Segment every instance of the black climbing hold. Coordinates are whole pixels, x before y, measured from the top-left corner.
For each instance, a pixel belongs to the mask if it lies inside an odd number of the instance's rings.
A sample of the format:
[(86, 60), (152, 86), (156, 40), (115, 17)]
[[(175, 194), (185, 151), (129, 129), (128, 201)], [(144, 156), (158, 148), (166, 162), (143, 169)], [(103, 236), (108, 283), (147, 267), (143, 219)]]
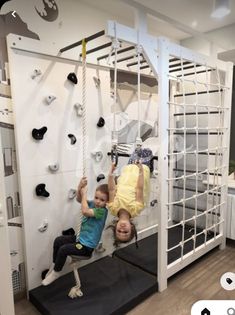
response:
[(49, 192), (46, 191), (45, 187), (46, 185), (42, 183), (40, 184), (38, 184), (35, 189), (36, 193), (37, 196), (48, 197), (50, 196)]
[(104, 174), (101, 174), (97, 176), (97, 182), (99, 182), (101, 180), (105, 179), (105, 178)]
[(103, 127), (105, 125), (105, 121), (103, 117), (100, 117), (97, 124), (97, 127)]
[(152, 207), (156, 206), (154, 205), (157, 204), (157, 199), (155, 199), (150, 202), (150, 206)]
[(68, 228), (70, 229), (64, 230), (62, 231), (62, 235), (75, 235), (75, 230), (72, 228)]
[(75, 84), (77, 84), (78, 81), (77, 78), (76, 74), (73, 72), (74, 73), (69, 73), (67, 77), (68, 80)]
[(74, 145), (75, 144), (77, 140), (75, 136), (72, 134), (68, 134), (68, 138), (69, 137), (71, 141), (71, 145)]
[(42, 140), (44, 136), (45, 132), (46, 134), (47, 128), (46, 126), (41, 127), (43, 128), (38, 129), (34, 128), (32, 131), (32, 137), (36, 140)]
[(46, 269), (42, 271), (41, 275), (41, 279), (44, 280), (46, 276), (47, 272), (48, 274), (49, 269)]

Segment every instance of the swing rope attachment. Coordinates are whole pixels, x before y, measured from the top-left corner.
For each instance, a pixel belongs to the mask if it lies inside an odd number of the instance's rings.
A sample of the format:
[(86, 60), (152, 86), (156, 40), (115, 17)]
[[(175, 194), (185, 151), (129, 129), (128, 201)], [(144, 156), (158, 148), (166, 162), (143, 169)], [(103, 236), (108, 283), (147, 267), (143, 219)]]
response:
[(115, 58), (114, 61), (114, 103), (113, 122), (112, 140), (111, 159), (112, 163), (114, 163), (116, 167), (118, 163), (118, 137), (116, 125), (116, 121), (117, 103), (117, 52), (120, 47), (120, 43), (117, 38), (116, 33), (116, 25), (115, 28), (115, 37), (112, 41), (112, 46), (110, 56), (114, 53)]
[[(137, 83), (138, 91), (137, 89), (138, 107), (138, 132), (136, 140), (136, 149), (139, 150), (141, 149), (142, 145), (142, 140), (140, 136), (141, 122), (140, 118), (141, 116), (141, 83), (140, 64), (140, 60), (143, 50), (142, 46), (138, 44), (136, 47), (137, 59)], [(138, 35), (138, 43), (139, 41), (139, 33)]]

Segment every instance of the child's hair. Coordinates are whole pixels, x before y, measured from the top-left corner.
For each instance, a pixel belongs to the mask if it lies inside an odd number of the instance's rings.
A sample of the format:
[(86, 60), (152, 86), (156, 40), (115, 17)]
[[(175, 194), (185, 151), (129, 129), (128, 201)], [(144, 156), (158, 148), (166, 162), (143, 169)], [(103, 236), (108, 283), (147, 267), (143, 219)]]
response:
[(102, 184), (98, 186), (97, 185), (96, 191), (100, 191), (100, 192), (105, 194), (107, 196), (107, 200), (109, 200), (109, 193), (108, 184)]
[(114, 241), (113, 244), (115, 247), (119, 247), (119, 245), (123, 243), (127, 243), (131, 241), (131, 240), (135, 238), (135, 242), (136, 248), (138, 248), (137, 237), (137, 231), (134, 223), (133, 222), (129, 222), (131, 223), (131, 233), (129, 239), (125, 241), (121, 241), (117, 238), (116, 233), (116, 228), (118, 220), (113, 220), (111, 224), (106, 227), (106, 229), (111, 229), (113, 233), (113, 237)]

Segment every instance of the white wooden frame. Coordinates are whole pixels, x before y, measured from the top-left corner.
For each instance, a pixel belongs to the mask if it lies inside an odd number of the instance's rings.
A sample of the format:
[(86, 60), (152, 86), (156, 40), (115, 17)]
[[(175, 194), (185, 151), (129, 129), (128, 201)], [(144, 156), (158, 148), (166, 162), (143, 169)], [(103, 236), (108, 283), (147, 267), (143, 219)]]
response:
[[(124, 26), (113, 21), (108, 22), (106, 34), (111, 38), (115, 38), (124, 41), (133, 45), (141, 45), (143, 50), (144, 55), (154, 75), (158, 79), (159, 109), (159, 147), (158, 164), (160, 172), (158, 178), (159, 189), (158, 204), (159, 221), (158, 226), (158, 253), (156, 253), (158, 258), (158, 276), (159, 292), (167, 288), (167, 279), (172, 275), (186, 266), (213, 248), (219, 245), (223, 248), (225, 243), (225, 227), (220, 229), (220, 234), (214, 239), (207, 242), (207, 246), (203, 245), (197, 248), (193, 254), (189, 253), (185, 255), (183, 261), (180, 259), (167, 266), (167, 254), (168, 238), (167, 234), (168, 220), (168, 208), (167, 204), (169, 199), (168, 183), (167, 180), (171, 171), (168, 167), (168, 144), (169, 112), (168, 108), (169, 96), (169, 55), (174, 56), (192, 61), (196, 63), (203, 64), (213, 68), (217, 67), (226, 73), (226, 86), (231, 87), (232, 79), (232, 64), (220, 61), (215, 58), (207, 57), (171, 42), (164, 38), (155, 38), (147, 33), (146, 23), (144, 15), (138, 14), (139, 29), (134, 29)], [(227, 176), (223, 173), (222, 181), (225, 185), (222, 191), (222, 200), (224, 200), (222, 215), (225, 217), (226, 213), (226, 208)], [(56, 52), (46, 51), (37, 51), (41, 54), (47, 56), (49, 55), (55, 58), (63, 59), (72, 64), (76, 61), (59, 56)], [(15, 45), (11, 43), (12, 39), (10, 35), (8, 38), (8, 47), (15, 49), (24, 51), (24, 47), (19, 39)], [(228, 108), (231, 103), (231, 89), (225, 90), (225, 101)], [(224, 119), (229, 128), (230, 111), (228, 111)], [(229, 140), (229, 131), (224, 139), (224, 144), (228, 146)], [(224, 157), (224, 165), (228, 165), (228, 150)], [(26, 51), (35, 53), (35, 44), (32, 40), (32, 49)], [(109, 68), (95, 65), (88, 65), (92, 67)]]
[[(138, 19), (138, 30), (119, 24), (113, 21), (109, 21), (107, 27), (107, 34), (110, 38), (124, 41), (133, 45), (139, 45), (142, 47), (144, 56), (158, 81), (159, 105), (159, 152), (158, 156), (159, 176), (159, 190), (158, 203), (159, 207), (158, 244), (158, 271), (157, 269), (158, 279), (159, 291), (164, 291), (167, 287), (167, 279), (175, 273), (183, 268), (218, 245), (224, 248), (225, 244), (225, 226), (220, 228), (220, 234), (215, 238), (200, 246), (192, 253), (184, 254), (184, 260), (179, 259), (167, 266), (167, 253), (168, 239), (167, 235), (168, 217), (168, 208), (167, 206), (169, 193), (167, 179), (172, 170), (168, 170), (168, 130), (169, 109), (168, 111), (169, 88), (169, 57), (170, 55), (189, 60), (204, 65), (224, 71), (226, 74), (226, 86), (231, 88), (225, 90), (225, 103), (227, 107), (231, 108), (231, 97), (232, 75), (233, 68), (232, 63), (226, 63), (211, 57), (207, 57), (171, 42), (164, 38), (155, 38), (147, 33), (146, 23), (144, 15), (139, 12)], [(222, 202), (224, 202), (222, 209), (222, 215), (224, 219), (226, 215), (227, 173), (225, 169), (222, 178), (222, 182), (225, 186), (222, 190)], [(230, 108), (226, 113), (224, 120), (225, 125), (228, 126), (228, 130), (224, 137), (224, 145), (229, 147)], [(223, 157), (223, 164), (228, 166), (229, 150), (227, 150)]]

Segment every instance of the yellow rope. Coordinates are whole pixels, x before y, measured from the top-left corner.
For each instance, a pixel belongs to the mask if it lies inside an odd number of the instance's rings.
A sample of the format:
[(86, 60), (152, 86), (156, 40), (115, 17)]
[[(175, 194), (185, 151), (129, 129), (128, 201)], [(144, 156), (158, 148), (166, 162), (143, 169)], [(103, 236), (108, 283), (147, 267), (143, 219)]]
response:
[(82, 41), (82, 59), (84, 60), (86, 57), (86, 41), (84, 38)]

